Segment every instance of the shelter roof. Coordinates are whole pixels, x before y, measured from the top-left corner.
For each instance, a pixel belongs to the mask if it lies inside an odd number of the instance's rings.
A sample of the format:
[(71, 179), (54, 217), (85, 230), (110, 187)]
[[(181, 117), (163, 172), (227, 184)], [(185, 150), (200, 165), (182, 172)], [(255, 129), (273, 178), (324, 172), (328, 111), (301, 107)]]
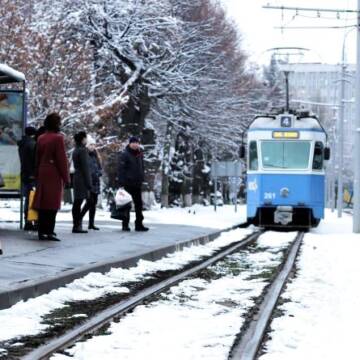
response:
[(0, 84), (19, 82), (25, 81), (25, 75), (22, 73), (16, 70), (5, 64), (0, 64)]

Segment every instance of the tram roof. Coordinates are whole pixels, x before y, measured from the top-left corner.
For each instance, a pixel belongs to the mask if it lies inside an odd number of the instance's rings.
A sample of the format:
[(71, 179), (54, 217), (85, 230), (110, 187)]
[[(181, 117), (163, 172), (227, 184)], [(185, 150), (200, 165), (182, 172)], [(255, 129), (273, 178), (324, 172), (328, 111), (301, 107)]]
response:
[(25, 81), (25, 75), (22, 73), (16, 70), (5, 64), (0, 64), (0, 84), (12, 83)]
[(316, 117), (299, 117), (295, 115), (287, 114), (283, 114), (275, 116), (260, 116), (254, 119), (249, 128), (249, 130), (254, 129), (254, 128), (258, 129), (281, 128), (281, 117), (286, 116), (291, 116), (292, 120), (292, 125), (291, 127), (299, 129), (315, 129), (324, 130), (319, 121)]

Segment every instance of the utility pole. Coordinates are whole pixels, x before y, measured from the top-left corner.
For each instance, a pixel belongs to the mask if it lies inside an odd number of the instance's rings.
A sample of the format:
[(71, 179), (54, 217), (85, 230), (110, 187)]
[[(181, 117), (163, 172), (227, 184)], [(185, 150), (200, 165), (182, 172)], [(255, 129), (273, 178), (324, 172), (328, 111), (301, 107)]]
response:
[[(333, 140), (331, 145), (332, 161), (331, 169), (330, 174), (331, 172), (330, 179), (331, 177), (330, 194), (330, 202), (332, 214), (335, 210), (335, 200), (336, 188), (335, 184), (336, 174), (336, 153), (335, 138), (337, 130), (336, 125), (334, 125), (332, 129), (332, 136)], [(338, 123), (337, 118), (337, 112), (335, 108), (334, 110), (333, 123), (336, 124)]]
[(338, 181), (337, 202), (338, 218), (342, 217), (343, 203), (343, 168), (344, 146), (344, 123), (345, 105), (344, 101), (345, 95), (345, 73), (346, 69), (345, 60), (345, 40), (344, 38), (343, 50), (342, 54), (341, 75), (340, 95), (339, 112), (339, 123), (338, 146)]
[(284, 71), (285, 80), (286, 94), (286, 112), (289, 112), (290, 108), (289, 97), (289, 71)]
[(360, 153), (360, 0), (358, 0), (357, 3), (357, 58), (356, 81), (356, 114), (355, 118), (354, 149), (354, 194), (353, 217), (353, 233), (360, 233), (360, 167), (360, 161), (359, 157)]
[(343, 174), (344, 152), (344, 133), (345, 111), (345, 85), (347, 81), (346, 78), (346, 67), (345, 51), (346, 39), (348, 35), (353, 29), (352, 27), (344, 36), (342, 50), (341, 75), (340, 84), (341, 82), (340, 89), (339, 114), (339, 126), (338, 151), (339, 157), (338, 168), (338, 186), (337, 203), (338, 217), (342, 217), (343, 205)]

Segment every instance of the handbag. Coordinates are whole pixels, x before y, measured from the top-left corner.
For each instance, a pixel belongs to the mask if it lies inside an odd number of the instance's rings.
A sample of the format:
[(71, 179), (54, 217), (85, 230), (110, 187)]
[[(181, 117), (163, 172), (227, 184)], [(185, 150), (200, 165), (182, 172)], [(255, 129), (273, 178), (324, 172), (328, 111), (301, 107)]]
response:
[(31, 190), (29, 194), (29, 207), (27, 215), (27, 220), (30, 222), (34, 221), (38, 221), (38, 211), (34, 209), (34, 205), (35, 193), (36, 190)]
[(1, 188), (5, 186), (5, 182), (0, 172), (0, 188)]
[(115, 196), (115, 203), (117, 207), (121, 207), (131, 203), (132, 202), (132, 198), (130, 194), (122, 188), (120, 188), (117, 192)]
[(65, 185), (65, 189), (72, 189), (73, 187), (73, 180), (74, 174), (72, 173), (70, 173), (70, 183), (66, 184)]

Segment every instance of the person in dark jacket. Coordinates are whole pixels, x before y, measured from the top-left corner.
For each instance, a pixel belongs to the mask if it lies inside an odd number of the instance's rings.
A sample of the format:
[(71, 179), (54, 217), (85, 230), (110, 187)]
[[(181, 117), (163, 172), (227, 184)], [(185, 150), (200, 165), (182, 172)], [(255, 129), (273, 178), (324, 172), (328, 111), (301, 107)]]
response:
[(102, 170), (100, 157), (96, 149), (96, 145), (94, 139), (88, 136), (87, 145), (89, 156), (89, 163), (91, 179), (91, 186), (90, 195), (87, 200), (85, 205), (81, 211), (81, 217), (82, 219), (89, 210), (89, 221), (88, 228), (94, 230), (99, 230), (99, 228), (95, 226), (95, 218), (96, 208), (98, 201), (98, 196), (100, 193), (100, 178), (102, 175)]
[(73, 233), (87, 233), (87, 231), (82, 229), (82, 221), (81, 208), (83, 201), (89, 199), (92, 186), (90, 170), (90, 161), (88, 152), (86, 148), (87, 137), (86, 132), (82, 131), (74, 135), (74, 138), (76, 146), (73, 152), (72, 156), (74, 168), (73, 180), (74, 200), (72, 209), (73, 221)]
[[(143, 221), (144, 217), (142, 212), (143, 208), (142, 197), (142, 184), (144, 180), (144, 169), (143, 154), (140, 145), (140, 139), (134, 136), (129, 139), (129, 143), (123, 152), (120, 154), (118, 164), (118, 174), (119, 186), (124, 188), (132, 197), (134, 203), (136, 216), (135, 225), (135, 231), (148, 231), (149, 229), (143, 225)], [(128, 220), (123, 220), (123, 231), (130, 231)]]
[(52, 113), (47, 116), (44, 122), (46, 132), (38, 138), (36, 146), (36, 181), (37, 185), (35, 195), (34, 206), (39, 212), (38, 226), (39, 240), (50, 240), (59, 241), (54, 232), (57, 212), (60, 209), (64, 185), (70, 182), (67, 159), (65, 150), (64, 137), (60, 134), (61, 118), (57, 113)]
[(31, 126), (25, 128), (25, 134), (22, 139), (18, 143), (18, 149), (21, 167), (21, 176), (22, 194), (25, 198), (24, 211), (24, 224), (25, 222), (24, 231), (31, 231), (36, 230), (36, 226), (27, 220), (28, 216), (29, 202), (29, 197), (30, 191), (36, 186), (35, 179), (35, 166), (36, 144), (36, 129)]

